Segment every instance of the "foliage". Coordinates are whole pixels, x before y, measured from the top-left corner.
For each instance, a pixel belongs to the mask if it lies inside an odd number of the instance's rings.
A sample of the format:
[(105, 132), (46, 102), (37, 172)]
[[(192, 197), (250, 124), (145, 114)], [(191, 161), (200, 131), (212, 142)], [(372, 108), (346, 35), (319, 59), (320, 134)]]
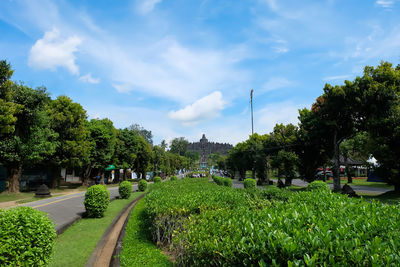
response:
[(231, 178), (217, 176), (213, 175), (212, 178), (214, 182), (218, 185), (220, 185), (228, 187), (232, 187), (233, 183)]
[(177, 176), (173, 176), (169, 179), (172, 181), (177, 181), (178, 179), (178, 177)]
[(119, 192), (120, 198), (125, 199), (129, 198), (133, 189), (131, 182), (127, 181), (124, 181), (120, 183), (119, 188)]
[(55, 227), (52, 221), (42, 212), (29, 207), (19, 207), (14, 209), (4, 210), (0, 210), (0, 266), (45, 266), (49, 262), (56, 236)]
[(153, 139), (152, 141), (153, 136), (151, 131), (146, 129), (138, 124), (134, 124), (130, 126), (129, 129), (130, 130), (135, 132), (146, 140), (146, 142), (152, 146), (153, 144)]
[(96, 185), (89, 187), (85, 195), (84, 205), (85, 205), (86, 212), (88, 217), (92, 217), (97, 218), (103, 217), (104, 213), (106, 210), (110, 202), (110, 195), (108, 189), (103, 185)]
[(172, 262), (169, 262), (168, 257), (162, 253), (160, 249), (148, 239), (148, 230), (144, 216), (145, 201), (141, 200), (135, 206), (130, 216), (130, 218), (126, 227), (126, 234), (124, 239), (122, 251), (119, 256), (121, 266), (142, 266), (146, 265), (151, 266), (172, 266)]
[[(396, 265), (400, 260), (397, 245), (400, 241), (400, 234), (397, 230), (400, 226), (400, 214), (396, 206), (382, 205), (376, 202), (368, 203), (361, 199), (352, 199), (339, 194), (333, 194), (324, 190), (297, 192), (287, 194), (285, 202), (273, 197), (269, 200), (260, 198), (263, 194), (260, 190), (243, 190), (217, 186), (204, 179), (185, 179), (176, 184), (166, 183), (155, 186), (145, 199), (146, 203), (145, 216), (147, 225), (151, 225), (151, 233), (154, 240), (172, 246), (172, 250), (177, 259), (177, 265), (184, 266), (255, 266), (259, 265), (292, 266), (311, 266), (332, 265), (349, 266)], [(367, 224), (364, 218), (369, 218)], [(281, 191), (286, 194), (286, 190)]]
[(175, 138), (171, 141), (170, 148), (170, 152), (176, 154), (183, 156), (184, 156), (187, 151), (187, 149), (189, 142), (183, 137), (178, 137), (180, 138)]
[(138, 184), (138, 189), (139, 191), (144, 192), (147, 188), (148, 183), (147, 182), (145, 179), (141, 179)]
[(314, 181), (310, 183), (309, 183), (307, 187), (307, 190), (310, 191), (316, 190), (319, 191), (325, 191), (329, 192), (331, 191), (329, 187), (325, 182), (321, 181)]
[(247, 189), (252, 189), (256, 188), (256, 180), (251, 178), (248, 178), (244, 180), (243, 185), (244, 183), (244, 188)]
[(153, 180), (154, 180), (154, 183), (161, 183), (162, 182), (162, 178), (158, 176), (155, 176)]

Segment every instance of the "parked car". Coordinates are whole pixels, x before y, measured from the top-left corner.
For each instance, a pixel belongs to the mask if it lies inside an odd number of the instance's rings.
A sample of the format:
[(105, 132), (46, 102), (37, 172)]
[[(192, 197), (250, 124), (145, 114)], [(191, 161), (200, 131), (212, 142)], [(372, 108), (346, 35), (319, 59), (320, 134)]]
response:
[(315, 177), (316, 180), (319, 180), (324, 179), (324, 176), (328, 179), (333, 177), (333, 175), (332, 171), (325, 171), (325, 172), (322, 170), (321, 170), (317, 172), (314, 177)]

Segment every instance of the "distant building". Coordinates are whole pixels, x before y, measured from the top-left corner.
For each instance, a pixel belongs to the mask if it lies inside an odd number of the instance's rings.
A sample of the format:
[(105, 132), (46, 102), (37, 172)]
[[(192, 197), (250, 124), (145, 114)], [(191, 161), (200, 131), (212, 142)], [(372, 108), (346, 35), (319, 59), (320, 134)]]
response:
[(203, 134), (202, 137), (199, 142), (197, 142), (189, 143), (188, 147), (188, 151), (195, 152), (199, 152), (200, 154), (200, 167), (202, 168), (206, 168), (207, 166), (207, 159), (210, 154), (219, 153), (222, 155), (227, 155), (230, 149), (234, 148), (231, 144), (225, 143), (221, 143), (209, 142), (207, 138), (206, 139), (205, 134)]

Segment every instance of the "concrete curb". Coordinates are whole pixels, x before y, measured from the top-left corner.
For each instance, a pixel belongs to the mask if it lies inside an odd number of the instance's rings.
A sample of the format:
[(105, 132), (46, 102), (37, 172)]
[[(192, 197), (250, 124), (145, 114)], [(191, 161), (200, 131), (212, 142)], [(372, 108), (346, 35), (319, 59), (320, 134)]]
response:
[[(119, 267), (120, 265), (120, 260), (119, 255), (122, 251), (123, 244), (123, 240), (126, 234), (126, 228), (130, 218), (132, 212), (137, 203), (135, 203), (135, 204), (131, 209), (122, 227), (120, 234), (119, 234), (117, 242), (113, 252), (112, 257), (110, 264), (110, 267)], [(138, 203), (147, 193), (145, 193), (137, 199), (136, 199)]]
[[(142, 198), (143, 198), (145, 194), (142, 194), (142, 195), (132, 201), (121, 210), (119, 214), (115, 217), (109, 226), (106, 230), (97, 244), (88, 261), (85, 266), (90, 267), (95, 266), (96, 261), (98, 256), (108, 239), (108, 237), (115, 225), (121, 217), (127, 210), (129, 207), (133, 208), (132, 204), (138, 201)], [(129, 215), (124, 223), (123, 229), (125, 229), (126, 224), (129, 217)], [(119, 236), (118, 238), (117, 244), (118, 246)], [(113, 256), (110, 260), (112, 261)], [(115, 249), (114, 247), (114, 251), (115, 253)], [(113, 255), (114, 257), (114, 252)]]

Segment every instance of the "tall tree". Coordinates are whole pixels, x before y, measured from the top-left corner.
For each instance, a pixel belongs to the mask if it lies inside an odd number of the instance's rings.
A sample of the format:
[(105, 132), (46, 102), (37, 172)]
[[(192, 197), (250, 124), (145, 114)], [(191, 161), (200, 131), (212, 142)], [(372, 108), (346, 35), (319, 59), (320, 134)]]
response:
[(142, 176), (142, 180), (146, 178), (146, 174), (149, 169), (151, 161), (153, 156), (152, 151), (152, 147), (142, 136), (138, 135), (135, 137), (137, 138), (135, 142), (136, 146), (135, 150), (136, 152), (136, 157), (134, 161), (133, 168), (135, 172), (136, 172), (138, 177)]
[(113, 158), (113, 162), (118, 169), (123, 169), (123, 179), (126, 179), (126, 171), (128, 168), (132, 168), (137, 157), (138, 138), (138, 134), (133, 130), (126, 128), (121, 130), (117, 130), (116, 143), (115, 148), (115, 152)]
[(53, 166), (53, 174), (56, 174), (53, 178), (53, 187), (58, 180), (60, 172), (58, 167), (69, 168), (79, 168), (89, 161), (90, 151), (89, 131), (87, 128), (87, 117), (86, 112), (80, 104), (74, 102), (66, 96), (59, 96), (49, 104), (47, 110), (51, 119), (50, 127), (58, 134), (58, 145), (54, 154), (49, 158), (49, 162), (52, 162)]
[(46, 106), (50, 100), (45, 88), (32, 89), (23, 85), (13, 84), (11, 87), (12, 102), (22, 107), (20, 112), (16, 114), (17, 120), (14, 127), (14, 131), (10, 131), (8, 134), (4, 134), (0, 139), (0, 162), (4, 165), (7, 170), (9, 183), (9, 192), (19, 192), (19, 179), (21, 175), (23, 167), (33, 166), (54, 153), (58, 143), (57, 138), (57, 134), (48, 127), (50, 120), (46, 110)]
[(184, 156), (187, 150), (189, 142), (183, 137), (178, 137), (180, 138), (175, 138), (171, 141), (170, 148), (170, 152), (176, 154), (180, 154), (178, 155)]
[[(112, 157), (113, 157), (116, 140), (116, 130), (113, 125), (112, 121), (108, 119), (93, 119), (88, 122), (88, 128), (90, 132), (90, 136), (89, 139), (92, 146), (90, 158), (90, 164), (87, 173), (91, 174), (90, 173), (91, 169), (94, 168), (98, 169), (98, 173), (101, 177), (101, 181), (104, 182), (104, 175), (105, 169), (111, 162)], [(88, 176), (85, 177), (87, 183)]]
[(130, 126), (129, 129), (134, 131), (141, 136), (151, 145), (153, 145), (153, 136), (151, 131), (147, 130), (143, 127), (138, 124), (134, 124)]

